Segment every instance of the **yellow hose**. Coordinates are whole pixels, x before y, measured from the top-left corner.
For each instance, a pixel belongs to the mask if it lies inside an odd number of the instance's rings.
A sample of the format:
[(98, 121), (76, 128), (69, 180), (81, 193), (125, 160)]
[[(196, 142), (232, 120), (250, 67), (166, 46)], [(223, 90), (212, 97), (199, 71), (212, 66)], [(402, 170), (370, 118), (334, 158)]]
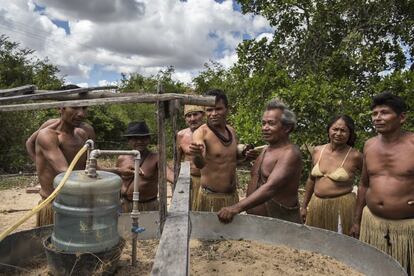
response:
[(43, 208), (47, 205), (55, 198), (66, 182), (68, 178), (74, 167), (80, 158), (86, 151), (88, 147), (87, 145), (86, 145), (81, 148), (72, 161), (67, 170), (64, 176), (57, 187), (56, 188), (48, 198), (35, 207), (24, 216), (17, 222), (12, 226), (10, 227), (0, 235), (0, 242), (13, 231), (32, 216), (37, 213)]

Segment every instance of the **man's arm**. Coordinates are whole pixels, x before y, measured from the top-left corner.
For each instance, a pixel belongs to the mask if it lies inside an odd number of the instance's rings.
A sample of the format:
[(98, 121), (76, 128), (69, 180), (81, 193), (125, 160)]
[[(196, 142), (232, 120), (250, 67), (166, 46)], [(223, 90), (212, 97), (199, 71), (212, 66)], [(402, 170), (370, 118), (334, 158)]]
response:
[(40, 130), (37, 136), (36, 143), (36, 147), (39, 147), (40, 152), (45, 158), (49, 164), (58, 173), (66, 171), (68, 167), (68, 163), (63, 153), (59, 147), (58, 137), (54, 130), (46, 128), (41, 130)]
[(350, 230), (350, 235), (356, 238), (359, 238), (360, 228), (360, 224), (362, 216), (363, 209), (366, 204), (366, 192), (369, 186), (369, 179), (367, 170), (366, 165), (365, 154), (364, 152), (364, 157), (361, 177), (359, 187), (358, 186), (357, 198), (355, 207), (354, 214), (353, 224)]
[(204, 141), (204, 132), (202, 128), (203, 127), (199, 127), (193, 134), (193, 141), (190, 146), (190, 151), (193, 156), (193, 162), (195, 166), (199, 169), (202, 169), (205, 165), (206, 164), (205, 160), (205, 156), (206, 148)]
[[(304, 223), (306, 221), (307, 211), (307, 207), (314, 192), (314, 188), (316, 179), (311, 175), (311, 171), (310, 170), (305, 186), (305, 192), (303, 201), (302, 205), (300, 209), (300, 213), (303, 221)], [(316, 155), (319, 154), (318, 149), (319, 151), (319, 147), (315, 147), (312, 152), (311, 154), (312, 158), (312, 169), (316, 162)]]
[(39, 129), (34, 132), (27, 140), (25, 144), (27, 152), (32, 160), (33, 161), (35, 161), (36, 152), (35, 151), (36, 140), (40, 130), (46, 128), (46, 127), (50, 127), (54, 129), (59, 125), (60, 121), (60, 119), (49, 119), (39, 127)]
[(128, 163), (127, 157), (129, 156), (121, 155), (120, 155), (117, 160), (115, 167), (109, 168), (98, 166), (97, 170), (98, 169), (104, 171), (113, 173), (118, 175), (123, 179), (125, 180), (133, 178), (134, 174), (134, 164), (129, 162)]
[(96, 137), (96, 136), (95, 132), (93, 128), (90, 124), (83, 122), (80, 128), (81, 128), (87, 133), (88, 137), (88, 139), (91, 139), (95, 141)]
[(174, 173), (172, 169), (168, 166), (166, 166), (166, 175), (167, 181), (174, 184), (175, 179), (174, 178)]
[(184, 155), (183, 151), (180, 145), (181, 143), (182, 135), (180, 135), (180, 131), (178, 134), (177, 132), (176, 143), (176, 150), (177, 154), (175, 162), (177, 162), (177, 164), (174, 164), (174, 182), (171, 182), (175, 185), (176, 182), (178, 178), (181, 167), (181, 162)]
[(300, 213), (302, 218), (303, 223), (304, 222), (306, 221), (307, 211), (307, 207), (310, 200), (314, 192), (315, 180), (315, 178), (309, 174), (309, 176), (306, 182), (305, 188), (305, 192), (303, 201), (302, 205), (300, 209)]
[(289, 182), (289, 180), (300, 172), (301, 168), (301, 159), (300, 154), (295, 150), (291, 150), (281, 159), (279, 159), (272, 171), (266, 182), (250, 195), (233, 206), (222, 208), (218, 213), (219, 219), (223, 222), (230, 222), (237, 213), (250, 209), (267, 201), (273, 197), (279, 188)]

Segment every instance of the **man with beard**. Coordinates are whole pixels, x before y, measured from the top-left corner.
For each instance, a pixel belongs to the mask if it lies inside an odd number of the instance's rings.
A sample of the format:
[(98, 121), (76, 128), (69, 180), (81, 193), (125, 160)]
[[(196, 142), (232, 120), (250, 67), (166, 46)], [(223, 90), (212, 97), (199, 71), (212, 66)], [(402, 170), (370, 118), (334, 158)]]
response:
[[(60, 119), (52, 123), (53, 127), (46, 127), (38, 131), (35, 141), (35, 159), (37, 174), (41, 188), (39, 193), (42, 198), (41, 201), (45, 200), (54, 190), (53, 181), (56, 175), (67, 170), (70, 163), (78, 152), (83, 146), (88, 138), (89, 134), (81, 126), (87, 114), (87, 107), (64, 107), (60, 109)], [(38, 213), (36, 226), (53, 224), (53, 215), (52, 202)], [(86, 155), (83, 155), (76, 164), (74, 169), (79, 170), (85, 169), (86, 159)]]
[(407, 119), (405, 111), (407, 107), (403, 99), (390, 93), (386, 92), (373, 97), (371, 118), (378, 135), (365, 142), (363, 154), (364, 159), (361, 179), (359, 187), (355, 212), (354, 224), (351, 229), (351, 234), (387, 253), (400, 262), (410, 275), (414, 275), (414, 148), (414, 133), (403, 131), (402, 126)]
[(221, 222), (227, 223), (231, 222), (234, 216), (243, 211), (247, 211), (247, 213), (262, 216), (277, 218), (297, 223), (301, 223), (298, 199), (298, 190), (302, 168), (302, 159), (300, 151), (298, 147), (290, 142), (289, 136), (296, 126), (296, 117), (294, 113), (288, 109), (286, 105), (276, 100), (271, 100), (267, 105), (262, 118), (262, 131), (263, 139), (269, 144), (261, 153), (256, 160), (251, 173), (251, 180), (248, 186), (247, 193), (247, 197), (236, 204), (221, 209), (218, 213), (218, 217)]
[(193, 161), (193, 157), (190, 151), (190, 146), (193, 140), (193, 135), (194, 131), (200, 127), (203, 123), (204, 115), (204, 108), (200, 106), (194, 105), (185, 105), (184, 110), (184, 115), (186, 123), (188, 127), (179, 131), (177, 134), (177, 160), (181, 160), (190, 161), (191, 186), (190, 203), (190, 208), (194, 210), (195, 208), (195, 204), (197, 201), (197, 195), (199, 191), (200, 183), (200, 169), (197, 168), (192, 161)]

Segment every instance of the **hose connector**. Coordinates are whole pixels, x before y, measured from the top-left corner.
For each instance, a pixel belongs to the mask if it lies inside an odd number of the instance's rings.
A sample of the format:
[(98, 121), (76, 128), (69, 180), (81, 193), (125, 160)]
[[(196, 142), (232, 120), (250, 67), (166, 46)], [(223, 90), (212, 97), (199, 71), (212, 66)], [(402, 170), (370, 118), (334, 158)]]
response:
[(87, 156), (85, 170), (85, 174), (88, 174), (88, 170), (90, 159), (89, 161), (90, 155), (90, 153), (93, 149), (94, 151), (95, 144), (94, 146), (94, 141), (92, 139), (88, 139), (85, 143), (85, 145), (87, 148)]
[(91, 151), (89, 157), (89, 161), (87, 165), (86, 173), (89, 177), (96, 178), (97, 176), (96, 169), (97, 171), (97, 158), (98, 158), (100, 154), (100, 150), (95, 149)]

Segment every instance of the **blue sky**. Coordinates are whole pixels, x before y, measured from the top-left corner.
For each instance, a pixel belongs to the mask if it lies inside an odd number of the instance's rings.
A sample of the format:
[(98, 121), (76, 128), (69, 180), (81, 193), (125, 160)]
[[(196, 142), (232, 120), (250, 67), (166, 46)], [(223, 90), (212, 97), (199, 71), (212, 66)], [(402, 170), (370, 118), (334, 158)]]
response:
[(235, 49), (242, 40), (271, 34), (273, 31), (264, 17), (241, 14), (239, 5), (235, 1), (193, 0), (184, 1), (168, 0), (45, 0), (18, 0), (12, 1), (0, 0), (0, 33), (9, 36), (11, 40), (18, 42), (24, 47), (34, 49), (39, 57), (48, 58), (50, 62), (58, 66), (67, 83), (74, 83), (86, 86), (113, 84), (121, 78), (121, 73), (139, 73), (147, 76), (155, 74), (160, 70), (172, 65), (176, 71), (174, 78), (187, 83), (203, 69), (203, 65), (211, 60), (219, 62), (226, 67), (230, 67), (237, 59)]

